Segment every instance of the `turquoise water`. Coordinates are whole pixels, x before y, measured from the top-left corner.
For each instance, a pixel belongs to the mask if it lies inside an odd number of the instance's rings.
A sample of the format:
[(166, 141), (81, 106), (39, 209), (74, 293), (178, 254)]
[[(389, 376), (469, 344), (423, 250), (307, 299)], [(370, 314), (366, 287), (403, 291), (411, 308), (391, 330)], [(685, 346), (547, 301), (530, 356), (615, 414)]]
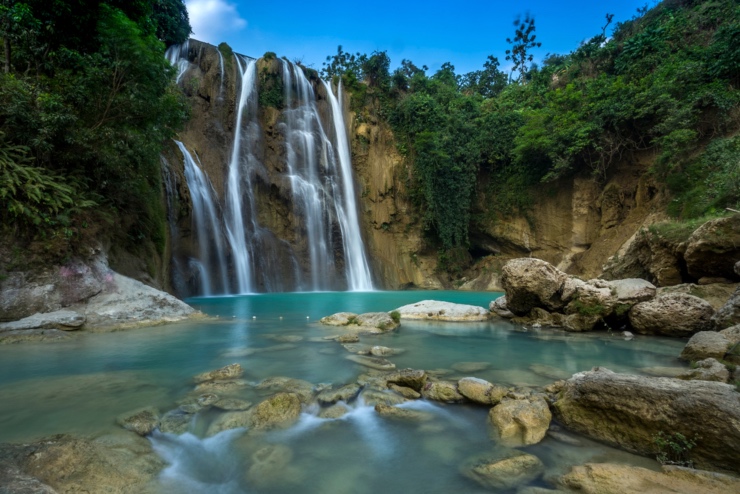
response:
[[(291, 293), (192, 299), (188, 302), (214, 318), (108, 334), (83, 334), (69, 342), (0, 346), (0, 441), (22, 441), (62, 432), (93, 434), (115, 429), (115, 416), (141, 406), (156, 406), (163, 412), (172, 409), (192, 388), (192, 375), (237, 361), (245, 368), (245, 379), (254, 384), (268, 377), (283, 376), (338, 385), (353, 382), (367, 369), (345, 358), (352, 354), (336, 342), (322, 339), (341, 331), (318, 324), (318, 318), (336, 312), (388, 311), (411, 302), (432, 299), (485, 306), (499, 294), (462, 292), (373, 292), (365, 293)], [(434, 417), (423, 423), (399, 423), (380, 419), (371, 408), (354, 402), (351, 413), (339, 420), (320, 420), (309, 409), (294, 428), (257, 437), (239, 431), (203, 438), (209, 415), (199, 418), (191, 434), (155, 443), (159, 453), (173, 464), (162, 477), (163, 492), (375, 492), (475, 492), (481, 488), (458, 472), (469, 456), (494, 450), (497, 446), (488, 438), (485, 407), (439, 404), (422, 401), (413, 403)], [(360, 344), (388, 346), (402, 352), (389, 358), (398, 368), (411, 367), (437, 371), (447, 380), (472, 375), (503, 385), (530, 388), (546, 385), (561, 377), (599, 365), (621, 372), (648, 373), (653, 367), (676, 367), (684, 340), (642, 337), (629, 341), (608, 333), (571, 334), (549, 329), (526, 329), (498, 320), (482, 323), (402, 323), (400, 330), (382, 335), (361, 336)], [(525, 449), (541, 458), (552, 473), (594, 458), (611, 458), (638, 463), (646, 461), (585, 441), (578, 448), (547, 438), (542, 443)], [(268, 446), (281, 448), (280, 473), (260, 472), (247, 475), (255, 451)], [(218, 469), (220, 477), (213, 479), (212, 460), (224, 457), (232, 458), (234, 468)], [(236, 396), (256, 403), (267, 394), (249, 387)], [(473, 361), (479, 369), (474, 372), (464, 370)]]

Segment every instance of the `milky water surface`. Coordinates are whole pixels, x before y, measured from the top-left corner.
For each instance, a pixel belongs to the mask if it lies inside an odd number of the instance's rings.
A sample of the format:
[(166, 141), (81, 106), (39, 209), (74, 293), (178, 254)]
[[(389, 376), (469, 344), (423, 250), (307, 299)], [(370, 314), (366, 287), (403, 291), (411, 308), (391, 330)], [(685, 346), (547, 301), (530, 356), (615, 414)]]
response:
[[(0, 346), (0, 441), (22, 441), (62, 432), (93, 434), (116, 429), (115, 416), (141, 406), (155, 406), (163, 412), (177, 407), (176, 402), (192, 391), (192, 375), (237, 361), (245, 368), (245, 379), (254, 384), (268, 377), (283, 376), (339, 385), (353, 382), (368, 370), (345, 358), (351, 354), (338, 343), (321, 339), (340, 331), (317, 324), (319, 317), (340, 311), (387, 311), (405, 304), (430, 298), (485, 306), (499, 294), (462, 292), (389, 292), (327, 293), (289, 293), (194, 299), (188, 301), (213, 318), (184, 323), (108, 334), (84, 334), (69, 342)], [(502, 448), (490, 439), (485, 420), (489, 408), (418, 401), (404, 405), (425, 412), (430, 420), (406, 423), (384, 420), (360, 399), (348, 404), (351, 412), (339, 419), (318, 419), (315, 409), (307, 408), (298, 423), (288, 430), (253, 436), (240, 429), (205, 438), (213, 412), (198, 414), (187, 435), (157, 434), (151, 439), (156, 452), (171, 465), (160, 475), (162, 492), (338, 492), (476, 492), (482, 489), (459, 471), (475, 455), (495, 452)], [(550, 329), (521, 328), (500, 320), (482, 323), (403, 323), (398, 331), (382, 335), (362, 336), (360, 344), (388, 346), (403, 352), (388, 358), (397, 366), (438, 370), (447, 380), (471, 375), (504, 385), (533, 388), (599, 365), (621, 372), (647, 373), (649, 368), (681, 366), (676, 358), (685, 342), (677, 339), (638, 337), (630, 342), (610, 333), (573, 334)], [(651, 465), (649, 460), (637, 458), (579, 438), (580, 446), (568, 445), (549, 437), (539, 444), (525, 449), (544, 461), (549, 475), (567, 471), (569, 465), (608, 460)], [(248, 387), (238, 397), (255, 403), (270, 393)]]

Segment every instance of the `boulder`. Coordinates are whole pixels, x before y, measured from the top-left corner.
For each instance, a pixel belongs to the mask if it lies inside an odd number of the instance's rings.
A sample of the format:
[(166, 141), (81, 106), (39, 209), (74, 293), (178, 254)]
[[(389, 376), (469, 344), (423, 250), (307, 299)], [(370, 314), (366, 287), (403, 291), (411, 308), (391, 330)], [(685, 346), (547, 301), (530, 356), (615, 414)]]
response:
[(713, 358), (706, 358), (695, 363), (695, 367), (677, 376), (679, 379), (692, 380), (713, 381), (727, 383), (730, 378), (730, 373), (727, 367)]
[(512, 318), (516, 315), (510, 311), (507, 306), (506, 300), (506, 296), (504, 295), (490, 302), (489, 307), (489, 311), (494, 313), (501, 317), (509, 319)]
[(85, 323), (85, 316), (76, 311), (66, 310), (61, 310), (57, 311), (44, 313), (37, 313), (17, 321), (5, 323), (0, 323), (0, 331), (5, 331), (41, 329), (58, 329), (68, 331), (78, 329)]
[(160, 414), (158, 410), (151, 407), (146, 407), (122, 414), (116, 420), (119, 425), (128, 430), (143, 436), (150, 434), (153, 430), (159, 426), (159, 418)]
[(403, 306), (396, 309), (400, 315), (401, 319), (418, 320), (430, 320), (456, 322), (485, 321), (490, 317), (489, 311), (482, 307), (462, 304), (430, 300), (425, 300), (420, 302)]
[(733, 386), (721, 383), (702, 381), (685, 381), (677, 379), (618, 374), (603, 368), (596, 368), (591, 371), (578, 373), (565, 382), (553, 405), (553, 411), (557, 419), (567, 428), (600, 441), (638, 454), (651, 455), (655, 453), (654, 438), (661, 432), (680, 433), (689, 438), (700, 436), (695, 447), (691, 451), (690, 458), (696, 466), (740, 471), (740, 410), (740, 395)]
[(357, 397), (361, 390), (361, 386), (355, 383), (348, 384), (335, 389), (326, 389), (320, 392), (316, 397), (318, 402), (324, 406), (333, 404), (341, 401), (348, 402)]
[(726, 328), (718, 332), (728, 340), (730, 345), (735, 345), (740, 344), (740, 324), (739, 324)]
[(342, 417), (349, 412), (349, 408), (342, 404), (338, 403), (328, 407), (322, 407), (317, 414), (319, 418), (328, 419), (337, 419)]
[(386, 312), (373, 312), (358, 315), (355, 319), (354, 324), (360, 327), (363, 332), (379, 333), (396, 329), (400, 325)]
[(380, 416), (393, 419), (413, 421), (426, 421), (430, 420), (434, 417), (426, 412), (401, 408), (383, 403), (379, 403), (374, 406), (375, 410)]
[(301, 412), (301, 402), (297, 394), (280, 392), (274, 395), (261, 402), (246, 412), (231, 412), (234, 413), (249, 413), (246, 425), (250, 430), (267, 430), (278, 428), (288, 427), (298, 420)]
[(740, 285), (739, 285), (724, 305), (722, 305), (712, 317), (712, 324), (717, 329), (723, 329), (735, 325), (740, 324)]
[(562, 326), (566, 331), (573, 332), (584, 332), (593, 330), (602, 320), (601, 315), (586, 315), (578, 313), (574, 313), (566, 316), (563, 320)]
[(512, 450), (503, 454), (481, 455), (468, 460), (462, 468), (461, 473), (486, 488), (498, 490), (507, 490), (532, 481), (539, 477), (544, 469), (544, 465), (536, 456), (516, 450)]
[(322, 318), (318, 321), (322, 324), (330, 326), (346, 326), (352, 323), (357, 316), (357, 314), (349, 312), (339, 312)]
[(710, 358), (722, 359), (727, 351), (731, 342), (722, 334), (711, 331), (701, 331), (692, 336), (680, 354), (680, 358), (687, 361), (695, 361)]
[(563, 488), (587, 494), (656, 494), (671, 493), (694, 494), (724, 494), (732, 492), (740, 492), (740, 479), (729, 475), (675, 466), (663, 466), (661, 472), (631, 465), (600, 463), (593, 463), (573, 467), (570, 473), (560, 477), (556, 482)]
[(264, 380), (256, 386), (256, 389), (287, 392), (298, 396), (302, 403), (306, 404), (313, 400), (315, 389), (313, 384), (304, 380), (280, 376), (276, 376)]
[(245, 428), (249, 426), (251, 422), (251, 410), (243, 410), (241, 411), (231, 411), (219, 414), (211, 423), (208, 428), (206, 434), (208, 436), (212, 436), (226, 430), (241, 428)]
[(410, 399), (418, 399), (422, 396), (420, 393), (408, 387), (396, 385), (397, 384), (390, 383), (387, 388), (399, 394), (405, 398)]
[(408, 387), (416, 391), (421, 391), (427, 381), (427, 374), (424, 370), (406, 369), (402, 369), (382, 376), (386, 382)]
[(515, 399), (505, 398), (489, 411), (488, 421), (493, 427), (495, 436), (503, 443), (509, 446), (518, 446), (535, 444), (541, 441), (545, 436), (549, 427), (552, 416), (547, 403), (543, 396), (536, 395), (523, 399)]
[(680, 293), (672, 293), (659, 296), (652, 300), (639, 303), (632, 307), (629, 312), (629, 321), (634, 331), (641, 334), (652, 334), (670, 336), (689, 336), (697, 332), (706, 330), (711, 328), (711, 320), (714, 310), (710, 304), (699, 298), (691, 295)]
[(194, 415), (183, 411), (182, 409), (176, 409), (168, 412), (163, 415), (160, 422), (159, 428), (160, 432), (176, 434), (179, 435), (187, 432), (189, 428)]
[(710, 220), (695, 230), (688, 239), (686, 249), (683, 256), (689, 275), (696, 279), (704, 277), (720, 277), (740, 279), (734, 271), (734, 265), (740, 257), (740, 215), (733, 215), (727, 217)]
[(612, 313), (617, 303), (616, 290), (612, 289), (607, 283), (602, 280), (591, 280), (588, 282), (584, 283), (576, 288), (570, 300), (563, 311), (567, 314), (574, 314), (578, 313), (592, 315), (606, 316)]
[(561, 297), (564, 282), (568, 279), (568, 275), (560, 271), (547, 262), (533, 258), (521, 258), (508, 261), (503, 267), (502, 284), (506, 294), (506, 303), (508, 310), (517, 315), (523, 316), (527, 314), (535, 307), (541, 307), (551, 311), (559, 310), (565, 305)]
[(459, 380), (457, 384), (457, 389), (460, 394), (472, 402), (484, 405), (497, 405), (508, 392), (506, 388), (496, 385), (482, 379), (471, 377), (466, 377)]
[(432, 382), (427, 382), (421, 390), (421, 393), (424, 398), (431, 400), (449, 403), (456, 403), (464, 401), (465, 398), (458, 392), (456, 383), (447, 381), (434, 381)]
[(409, 400), (400, 395), (395, 393), (373, 389), (367, 389), (362, 392), (361, 398), (367, 406), (374, 406), (378, 404), (383, 404), (391, 406), (400, 404), (408, 401)]
[(656, 295), (657, 288), (652, 283), (640, 278), (627, 278), (624, 279), (609, 281), (608, 285), (613, 291), (617, 299), (618, 303), (633, 304), (646, 301), (653, 299)]
[(234, 363), (221, 368), (196, 375), (193, 379), (195, 383), (201, 383), (211, 381), (232, 379), (241, 377), (244, 372), (242, 367), (239, 363)]

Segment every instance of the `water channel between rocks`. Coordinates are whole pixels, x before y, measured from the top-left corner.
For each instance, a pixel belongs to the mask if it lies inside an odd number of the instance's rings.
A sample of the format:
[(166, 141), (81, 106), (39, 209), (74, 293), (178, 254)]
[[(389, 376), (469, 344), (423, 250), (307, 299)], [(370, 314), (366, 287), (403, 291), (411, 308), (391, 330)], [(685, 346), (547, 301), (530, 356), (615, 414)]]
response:
[[(217, 318), (110, 334), (84, 334), (69, 342), (0, 346), (0, 442), (26, 441), (56, 433), (97, 434), (116, 429), (115, 416), (138, 407), (153, 406), (164, 412), (177, 407), (176, 403), (192, 390), (192, 375), (236, 362), (244, 366), (246, 380), (255, 384), (269, 377), (282, 376), (338, 385), (355, 382), (367, 369), (345, 358), (352, 354), (336, 342), (321, 339), (340, 331), (317, 324), (319, 317), (342, 311), (356, 312), (385, 311), (420, 300), (431, 299), (485, 306), (499, 293), (417, 292), (351, 292), (288, 293), (191, 299), (190, 304)], [(298, 423), (289, 429), (253, 436), (239, 429), (205, 437), (211, 412), (199, 414), (191, 425), (192, 434), (155, 436), (152, 441), (156, 451), (171, 465), (161, 474), (161, 492), (241, 493), (246, 492), (365, 493), (378, 492), (475, 492), (484, 490), (459, 472), (468, 458), (500, 448), (489, 436), (486, 423), (487, 407), (419, 401), (403, 405), (429, 413), (430, 419), (422, 422), (398, 422), (382, 418), (359, 399), (349, 405), (351, 412), (339, 419), (319, 419), (311, 408), (304, 411)], [(404, 352), (388, 358), (399, 368), (440, 370), (441, 378), (452, 380), (471, 375), (505, 386), (537, 387), (598, 365), (619, 372), (649, 374), (652, 368), (681, 366), (677, 359), (684, 340), (641, 336), (629, 342), (611, 333), (572, 334), (550, 329), (524, 329), (500, 320), (481, 323), (436, 323), (403, 321), (398, 331), (381, 335), (362, 335), (359, 344), (392, 347)], [(522, 449), (539, 457), (546, 466), (545, 476), (567, 472), (570, 466), (591, 461), (617, 461), (655, 468), (656, 463), (571, 435), (572, 445), (549, 436), (540, 443)], [(255, 403), (272, 392), (247, 387), (237, 397)], [(270, 457), (256, 465), (253, 453), (270, 445)]]

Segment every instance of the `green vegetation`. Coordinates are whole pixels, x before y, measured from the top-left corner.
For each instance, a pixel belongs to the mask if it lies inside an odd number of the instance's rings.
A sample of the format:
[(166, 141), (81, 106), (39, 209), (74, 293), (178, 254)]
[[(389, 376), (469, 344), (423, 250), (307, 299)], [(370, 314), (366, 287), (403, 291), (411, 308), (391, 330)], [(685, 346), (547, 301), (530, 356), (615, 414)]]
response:
[(680, 433), (667, 434), (662, 431), (653, 437), (653, 441), (657, 449), (656, 459), (659, 463), (664, 464), (675, 465), (693, 468), (693, 462), (690, 458), (690, 452), (696, 445), (696, 441), (700, 438), (696, 437), (690, 439)]
[[(740, 109), (740, 6), (734, 1), (667, 0), (650, 9), (640, 9), (634, 19), (616, 25), (607, 37), (613, 16), (608, 14), (601, 32), (567, 55), (548, 55), (540, 67), (532, 62), (531, 48), (538, 46), (534, 16), (517, 20), (507, 57), (514, 65), (511, 75), (501, 72), (499, 61), (490, 55), (481, 70), (459, 76), (448, 62), (432, 75), (405, 59), (394, 71), (385, 52), (349, 54), (339, 47), (336, 55), (328, 57), (321, 75), (341, 80), (353, 96), (352, 105), (359, 121), (367, 121), (369, 111), (390, 125), (410, 173), (407, 185), (420, 213), (419, 219), (444, 260), (452, 249), (467, 249), (469, 232), (478, 217), (492, 219), (517, 213), (526, 215), (533, 199), (530, 194), (544, 183), (577, 174), (604, 183), (617, 163), (638, 160), (638, 154), (655, 156), (652, 174), (673, 196), (669, 211), (680, 220), (698, 218), (740, 204), (740, 136), (731, 137), (737, 132)], [(485, 214), (471, 213), (476, 203), (485, 203)], [(448, 261), (448, 269), (459, 269), (460, 264)]]
[(188, 115), (180, 92), (173, 84), (173, 70), (163, 57), (166, 45), (183, 42), (190, 34), (187, 12), (181, 0), (139, 0), (131, 2), (116, 0), (28, 0), (0, 4), (0, 35), (4, 40), (4, 72), (0, 77), (0, 221), (5, 234), (25, 242), (44, 244), (46, 256), (65, 256), (84, 246), (86, 239), (103, 226), (114, 222), (121, 237), (114, 239), (121, 245), (135, 246), (149, 240), (161, 250), (164, 245), (164, 213), (160, 197), (160, 149)]
[(401, 317), (400, 312), (396, 310), (393, 311), (389, 313), (393, 321), (398, 324), (399, 322), (400, 324)]

